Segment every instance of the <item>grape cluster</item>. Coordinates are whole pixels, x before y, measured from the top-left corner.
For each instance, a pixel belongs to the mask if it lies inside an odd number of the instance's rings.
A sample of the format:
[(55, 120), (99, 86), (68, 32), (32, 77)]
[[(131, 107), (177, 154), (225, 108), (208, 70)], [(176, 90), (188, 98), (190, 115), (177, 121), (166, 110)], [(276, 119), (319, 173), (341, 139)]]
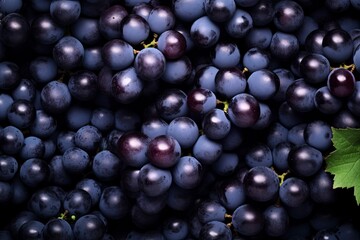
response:
[(332, 128), (360, 128), (360, 41), (359, 0), (171, 0), (12, 0), (0, 2), (0, 239), (52, 239), (104, 240), (119, 239), (166, 239), (170, 240), (193, 239), (209, 240), (246, 239), (326, 239), (353, 240), (360, 239), (360, 210), (356, 203), (351, 189), (333, 189), (333, 175), (325, 171), (326, 157), (333, 149)]

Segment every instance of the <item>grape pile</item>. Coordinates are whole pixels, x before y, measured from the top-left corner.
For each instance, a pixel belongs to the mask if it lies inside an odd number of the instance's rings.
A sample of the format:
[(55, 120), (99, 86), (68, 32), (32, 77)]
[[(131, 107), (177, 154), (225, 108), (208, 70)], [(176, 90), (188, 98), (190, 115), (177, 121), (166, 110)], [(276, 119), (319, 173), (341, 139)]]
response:
[(333, 149), (332, 128), (360, 128), (360, 0), (352, 0), (119, 0), (0, 0), (0, 240), (45, 239), (109, 240), (113, 239), (224, 240), (236, 239), (333, 240), (360, 239), (360, 210), (350, 189), (333, 189), (333, 175), (325, 171), (326, 157)]

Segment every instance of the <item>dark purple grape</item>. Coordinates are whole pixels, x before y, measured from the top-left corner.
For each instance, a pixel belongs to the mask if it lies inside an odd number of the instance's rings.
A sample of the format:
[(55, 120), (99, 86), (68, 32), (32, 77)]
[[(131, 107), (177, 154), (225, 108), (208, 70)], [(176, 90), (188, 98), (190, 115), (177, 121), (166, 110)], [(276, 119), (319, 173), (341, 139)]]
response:
[(122, 35), (120, 26), (123, 20), (128, 14), (127, 10), (121, 5), (113, 5), (101, 13), (99, 20), (99, 29), (101, 33), (105, 38), (110, 40), (111, 39), (120, 38)]
[(21, 15), (18, 13), (10, 13), (1, 19), (0, 32), (0, 38), (3, 44), (12, 48), (21, 47), (23, 47), (27, 40), (28, 40), (30, 31), (30, 27), (28, 22), (23, 15)]
[(185, 38), (182, 34), (177, 31), (173, 30), (167, 30), (160, 35), (158, 39), (157, 47), (164, 55), (167, 59), (177, 59), (179, 58), (185, 53), (186, 49), (186, 42)]
[(279, 188), (279, 180), (277, 174), (273, 170), (268, 167), (262, 166), (256, 166), (252, 168), (245, 174), (243, 182), (246, 196), (258, 202), (266, 202), (272, 200), (277, 196)]
[(82, 44), (79, 40), (74, 37), (70, 36), (64, 36), (58, 41), (54, 47), (52, 52), (53, 58), (55, 61), (58, 67), (63, 69), (66, 70), (71, 70), (75, 69), (81, 65), (83, 59), (84, 53), (84, 48)]
[(155, 48), (151, 47), (150, 48), (146, 48), (142, 49), (139, 53), (138, 52), (135, 58), (134, 66), (136, 74), (143, 80), (148, 81), (155, 81), (161, 78), (165, 71), (166, 64), (166, 60), (163, 53), (159, 50)]
[(152, 197), (159, 196), (165, 193), (170, 188), (172, 181), (172, 176), (170, 170), (166, 169), (161, 169), (156, 167), (149, 163), (140, 168), (139, 177), (138, 179), (140, 188), (147, 196)]
[(302, 8), (297, 2), (289, 0), (284, 0), (279, 2), (275, 4), (274, 22), (275, 26), (281, 31), (286, 32), (292, 32), (298, 29), (303, 24), (304, 18), (304, 12)]
[(336, 63), (340, 63), (344, 62), (350, 58), (352, 54), (353, 50), (353, 43), (351, 37), (348, 32), (342, 29), (338, 28), (336, 28), (326, 33), (323, 39), (322, 45), (324, 54), (324, 56), (328, 58), (330, 62)]
[(244, 204), (235, 209), (235, 210), (232, 215), (232, 224), (234, 227), (235, 231), (245, 236), (255, 236), (260, 233), (263, 229), (265, 221), (261, 211), (257, 208), (254, 206), (250, 204)]
[(206, 16), (202, 16), (204, 17), (199, 18), (191, 25), (190, 34), (195, 44), (203, 48), (208, 48), (213, 46), (218, 42), (220, 35), (220, 28)]
[(250, 127), (254, 125), (258, 120), (260, 116), (260, 108), (259, 103), (252, 95), (245, 93), (240, 93), (232, 98), (229, 104), (229, 107), (228, 112), (230, 120), (237, 126), (243, 128)]
[(174, 138), (170, 136), (166, 135), (161, 135), (157, 137), (156, 137), (150, 141), (147, 150), (147, 156), (149, 159), (150, 163), (157, 167), (164, 168), (169, 168), (173, 166), (179, 161), (181, 153), (181, 148), (177, 140)]
[(355, 89), (355, 78), (354, 76), (349, 70), (341, 68), (337, 68), (332, 70), (328, 76), (327, 81), (327, 85), (330, 91), (330, 93), (336, 97), (343, 98), (351, 96)]
[(323, 157), (322, 153), (318, 150), (308, 145), (302, 145), (300, 146), (295, 147), (289, 152), (288, 161), (289, 167), (292, 172), (300, 177), (309, 177), (315, 174), (321, 167), (323, 163)]
[(115, 99), (121, 103), (126, 104), (128, 104), (138, 99), (141, 94), (143, 90), (143, 82), (139, 78), (134, 67), (130, 67), (128, 68), (123, 70), (115, 74), (112, 79), (112, 95)]
[(182, 90), (173, 88), (169, 88), (171, 89), (166, 89), (161, 95), (157, 97), (155, 104), (156, 104), (156, 109), (159, 114), (164, 120), (168, 120), (170, 121), (176, 118), (177, 117), (181, 117), (186, 115), (188, 111), (187, 96)]
[(234, 0), (205, 0), (204, 7), (207, 15), (212, 21), (217, 22), (224, 22), (228, 20), (232, 17), (236, 10), (236, 5)]

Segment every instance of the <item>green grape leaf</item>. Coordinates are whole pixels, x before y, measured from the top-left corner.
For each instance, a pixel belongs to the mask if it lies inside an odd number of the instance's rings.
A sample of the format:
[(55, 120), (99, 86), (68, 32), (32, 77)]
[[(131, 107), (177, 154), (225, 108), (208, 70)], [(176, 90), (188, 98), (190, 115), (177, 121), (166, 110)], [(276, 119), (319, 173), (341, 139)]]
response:
[(334, 188), (354, 188), (354, 193), (358, 206), (360, 203), (360, 129), (346, 128), (348, 129), (340, 129), (332, 128), (333, 135), (332, 139), (335, 149), (334, 151), (329, 154), (326, 158), (326, 171), (334, 175)]

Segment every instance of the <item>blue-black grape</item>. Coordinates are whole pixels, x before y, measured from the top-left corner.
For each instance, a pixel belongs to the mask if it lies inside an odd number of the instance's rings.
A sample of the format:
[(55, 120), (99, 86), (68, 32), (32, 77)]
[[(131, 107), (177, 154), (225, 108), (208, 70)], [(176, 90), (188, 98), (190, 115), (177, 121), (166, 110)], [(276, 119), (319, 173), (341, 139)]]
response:
[(235, 231), (245, 236), (254, 236), (258, 234), (263, 230), (265, 222), (265, 220), (261, 211), (255, 206), (251, 204), (244, 204), (235, 209), (235, 210), (232, 215), (232, 224), (234, 227)]
[(184, 156), (180, 158), (176, 164), (172, 169), (172, 174), (173, 182), (183, 189), (192, 189), (198, 186), (200, 183), (203, 177), (204, 171), (204, 169), (202, 165), (196, 158), (189, 156)]
[[(318, 88), (315, 93), (314, 100), (314, 102), (316, 107), (321, 113), (326, 114), (334, 114), (338, 112), (343, 107), (343, 103), (340, 98), (338, 98), (332, 94), (327, 86), (325, 86)], [(348, 104), (350, 104), (351, 100), (350, 100)]]
[(30, 158), (43, 158), (45, 150), (45, 146), (42, 140), (42, 139), (39, 138), (34, 136), (29, 136), (24, 139), (24, 144), (19, 153), (20, 157), (22, 160), (26, 160)]
[(51, 1), (50, 5), (50, 9), (49, 9), (51, 17), (57, 22), (61, 25), (66, 26), (68, 26), (72, 24), (80, 17), (81, 11), (81, 6), (79, 1), (63, 0), (54, 0), (56, 1)]
[(66, 150), (63, 155), (62, 162), (64, 169), (70, 174), (78, 174), (78, 175), (86, 172), (90, 165), (90, 158), (88, 153), (80, 148), (76, 147), (73, 147)]
[(59, 40), (63, 37), (65, 32), (63, 28), (58, 25), (50, 15), (51, 14), (45, 14), (36, 18), (32, 21), (31, 28), (31, 33), (33, 38), (38, 42), (42, 44), (48, 45), (56, 43)]
[(112, 94), (116, 100), (120, 102), (121, 103), (126, 104), (130, 103), (134, 101), (141, 95), (143, 88), (143, 83), (139, 78), (136, 73), (136, 69), (132, 67), (125, 69), (115, 74), (112, 79)]
[(345, 98), (351, 96), (354, 91), (355, 87), (355, 78), (353, 74), (353, 73), (346, 69), (340, 68), (334, 68), (330, 73), (327, 78), (327, 86), (329, 89), (330, 93), (336, 97), (341, 98)]
[(71, 25), (71, 29), (72, 35), (80, 41), (83, 45), (92, 46), (93, 46), (100, 43), (101, 39), (101, 35), (97, 19), (80, 17), (75, 23)]
[(289, 169), (287, 158), (288, 160), (288, 155), (293, 146), (292, 143), (291, 143), (287, 141), (283, 141), (285, 142), (278, 143), (272, 150), (273, 164), (277, 172), (283, 173), (284, 172), (288, 171), (288, 167)]
[(169, 168), (175, 165), (179, 161), (181, 154), (181, 149), (180, 145), (177, 140), (173, 137), (168, 135), (160, 135), (150, 140), (150, 141), (147, 147), (147, 152), (146, 154), (148, 158), (150, 163), (157, 167), (164, 168)]
[(124, 162), (128, 165), (134, 167), (140, 167), (144, 165), (149, 161), (146, 154), (147, 154), (148, 148), (148, 147), (150, 140), (145, 134), (138, 132), (130, 132), (122, 135), (117, 142), (117, 151), (120, 155)]
[(162, 4), (158, 6), (156, 6), (151, 10), (147, 19), (147, 21), (150, 27), (151, 31), (157, 34), (160, 34), (164, 32), (173, 28), (175, 24), (176, 21), (175, 16), (169, 7), (166, 6)]
[(257, 47), (253, 47), (255, 48), (250, 48), (245, 54), (243, 58), (243, 64), (250, 72), (254, 72), (268, 67), (270, 64), (270, 58), (268, 54), (268, 53)]
[(120, 39), (114, 39), (109, 41), (103, 45), (102, 52), (102, 57), (105, 64), (107, 66), (116, 71), (122, 70), (130, 66), (133, 62), (135, 57), (134, 58), (134, 53), (133, 48), (130, 44)]
[(45, 225), (41, 222), (36, 220), (32, 220), (25, 223), (20, 227), (18, 235), (19, 237), (19, 239), (41, 239), (42, 237), (42, 233), (44, 226)]
[(165, 193), (170, 187), (173, 180), (170, 170), (158, 168), (154, 166), (150, 163), (148, 163), (141, 167), (139, 174), (139, 185), (141, 190), (146, 194), (151, 197), (153, 197), (161, 195)]
[(173, 119), (166, 127), (164, 133), (175, 138), (178, 142), (182, 148), (189, 148), (193, 146), (197, 139), (199, 135), (199, 129), (197, 125), (194, 121), (194, 120), (188, 117), (180, 117)]
[(83, 240), (92, 240), (101, 239), (105, 233), (105, 227), (102, 221), (96, 216), (91, 214), (87, 214), (79, 218), (75, 223), (73, 229), (74, 238), (76, 239)]
[(24, 143), (24, 135), (21, 130), (13, 126), (7, 126), (2, 129), (0, 129), (0, 148), (3, 153), (11, 155), (14, 155), (23, 147)]
[(16, 87), (16, 88), (13, 89), (12, 94), (11, 94), (14, 100), (26, 100), (31, 102), (34, 101), (34, 100), (36, 96), (36, 88), (34, 82), (30, 80), (26, 79), (21, 79), (21, 80)]
[(300, 47), (299, 44), (298, 40), (295, 35), (287, 33), (281, 32), (275, 32), (273, 35), (270, 45), (270, 51), (272, 55), (281, 60), (286, 60), (294, 58), (298, 52)]
[(248, 171), (245, 175), (243, 181), (244, 185), (244, 189), (247, 196), (252, 199), (259, 202), (264, 202), (269, 201), (274, 199), (278, 193), (279, 189), (279, 180), (277, 174), (273, 170), (268, 167), (262, 166), (255, 166)]
[(105, 10), (100, 14), (99, 21), (99, 29), (101, 33), (105, 38), (110, 40), (111, 39), (120, 38), (122, 35), (120, 26), (123, 20), (128, 14), (127, 10), (121, 5), (113, 5)]
[(272, 155), (271, 150), (266, 144), (261, 143), (257, 143), (246, 151), (245, 157), (245, 161), (248, 167), (253, 168), (251, 167), (262, 166), (271, 167), (273, 164), (273, 159)]
[(48, 164), (44, 160), (37, 158), (30, 158), (23, 163), (20, 168), (20, 178), (23, 183), (29, 187), (35, 188), (45, 184), (49, 179), (50, 171)]
[(253, 26), (253, 20), (250, 14), (247, 12), (243, 10), (238, 8), (232, 16), (225, 24), (225, 29), (226, 31), (231, 37), (236, 38), (244, 38), (248, 32)]
[(326, 33), (323, 39), (322, 44), (324, 55), (324, 56), (328, 58), (330, 62), (337, 63), (345, 62), (347, 60), (352, 57), (351, 56), (353, 51), (353, 45), (352, 40), (350, 34), (345, 31), (345, 30), (338, 28), (336, 28)]
[(181, 20), (185, 22), (192, 22), (201, 17), (205, 14), (205, 10), (204, 6), (205, 0), (195, 1), (197, 0), (174, 0), (173, 3), (173, 10), (176, 17)]
[(210, 139), (205, 135), (201, 135), (197, 140), (194, 145), (192, 150), (193, 154), (194, 157), (203, 164), (211, 164), (215, 162), (220, 156), (222, 152), (222, 145), (219, 143), (215, 141)]
[(84, 190), (80, 189), (76, 189), (69, 191), (66, 195), (63, 202), (63, 208), (68, 211), (69, 215), (74, 215), (78, 217), (82, 216), (90, 212), (92, 205), (92, 199), (90, 194)]
[(281, 31), (286, 32), (292, 32), (296, 30), (303, 24), (304, 18), (304, 12), (302, 8), (297, 2), (293, 1), (281, 1), (277, 3), (276, 3), (274, 7), (274, 23), (277, 28)]
[(159, 79), (164, 74), (166, 65), (166, 60), (164, 55), (161, 51), (156, 48), (151, 47), (149, 48), (145, 48), (138, 52), (135, 58), (134, 66), (136, 74), (143, 80), (146, 81), (155, 81)]
[(44, 86), (41, 91), (41, 104), (45, 111), (51, 114), (59, 114), (64, 112), (69, 108), (72, 101), (72, 99), (71, 94), (67, 85), (61, 82), (57, 81), (53, 80), (55, 81), (51, 81)]
[(300, 69), (301, 73), (304, 77), (304, 80), (311, 84), (317, 84), (322, 83), (327, 80), (327, 76), (329, 75), (330, 71), (330, 63), (327, 58), (320, 54), (309, 54), (303, 58), (300, 64)]
[(205, 16), (199, 18), (191, 24), (190, 34), (195, 44), (203, 48), (208, 48), (214, 46), (218, 41), (220, 37), (220, 28), (212, 21), (211, 21), (209, 17)]
[(56, 195), (57, 194), (49, 189), (41, 189), (37, 191), (31, 196), (31, 197), (29, 201), (29, 207), (39, 218), (44, 219), (48, 219), (58, 216), (56, 215), (60, 212), (61, 206), (61, 202), (60, 198)]
[(95, 127), (91, 125), (85, 125), (77, 130), (74, 137), (74, 142), (76, 146), (91, 154), (95, 153), (97, 151), (101, 141), (102, 137), (102, 133)]
[(314, 97), (316, 90), (317, 89), (310, 85), (303, 79), (299, 79), (295, 81), (288, 87), (286, 94), (286, 100), (287, 102), (290, 106), (292, 108), (298, 112), (309, 112), (315, 109)]
[(55, 61), (58, 67), (63, 69), (66, 70), (72, 70), (80, 66), (81, 65), (84, 53), (84, 48), (82, 44), (79, 40), (74, 37), (70, 36), (65, 36), (59, 40), (56, 44), (53, 49), (53, 58)]
[(238, 207), (244, 204), (246, 200), (246, 196), (244, 191), (244, 187), (241, 181), (237, 180), (228, 180), (230, 181), (225, 181), (219, 185), (216, 191), (217, 191), (217, 195), (221, 204), (229, 211), (233, 211)]
[(237, 126), (240, 127), (244, 128), (253, 126), (256, 123), (260, 116), (260, 108), (258, 100), (253, 96), (247, 93), (242, 93), (235, 95), (231, 100), (229, 106), (228, 112), (230, 120)]
[(3, 120), (7, 119), (7, 114), (8, 110), (14, 101), (14, 100), (11, 95), (2, 93), (1, 95), (0, 93), (0, 121), (5, 121)]
[(51, 239), (56, 240), (67, 239), (71, 240), (74, 238), (73, 234), (73, 230), (68, 222), (62, 219), (50, 219), (45, 225), (42, 232), (42, 236), (44, 240), (49, 240)]
[(289, 167), (292, 172), (300, 177), (308, 177), (314, 175), (321, 167), (323, 163), (323, 156), (321, 152), (315, 148), (312, 147), (308, 145), (302, 145), (295, 147), (289, 152), (288, 161)]
[(184, 36), (180, 33), (178, 31), (172, 30), (167, 30), (160, 35), (157, 42), (157, 47), (164, 55), (167, 59), (177, 59), (179, 58), (185, 53), (186, 49), (186, 40)]
[(0, 62), (0, 89), (4, 90), (9, 89), (11, 89), (17, 85), (21, 79), (19, 66), (16, 63), (7, 61), (2, 61), (4, 62)]
[(306, 143), (315, 148), (321, 151), (325, 151), (330, 149), (332, 145), (332, 133), (330, 125), (323, 121), (319, 120), (308, 123), (308, 124), (304, 130), (304, 138)]
[(231, 98), (238, 94), (243, 93), (245, 92), (247, 85), (246, 77), (245, 76), (241, 70), (241, 69), (237, 67), (232, 67), (234, 68), (226, 68), (218, 70), (215, 76), (215, 91), (221, 96), (223, 96), (230, 99)]
[(270, 71), (265, 69), (261, 69), (254, 72), (249, 76), (248, 81), (249, 93), (259, 100), (266, 100), (274, 96), (278, 90), (279, 89), (280, 81), (276, 74)]
[(230, 229), (225, 223), (217, 221), (210, 221), (203, 225), (200, 231), (199, 238), (199, 239), (203, 240), (207, 239), (212, 240), (219, 240), (221, 239), (228, 240), (232, 239), (232, 234)]
[(266, 208), (263, 214), (264, 214), (264, 229), (267, 235), (274, 237), (279, 237), (285, 235), (288, 229), (289, 225), (289, 217), (286, 211), (283, 207), (274, 205), (270, 205), (270, 206)]
[(121, 219), (125, 217), (129, 210), (130, 204), (128, 199), (121, 187), (115, 186), (110, 186), (103, 189), (102, 194), (99, 201), (99, 209), (102, 214), (108, 219), (114, 219), (116, 220)]
[(186, 238), (187, 235), (188, 237), (189, 231), (189, 226), (188, 222), (184, 219), (183, 218), (174, 216), (175, 217), (170, 217), (165, 219), (162, 224), (162, 234), (163, 234), (165, 238), (176, 240), (180, 240)]
[(308, 198), (309, 196), (309, 188), (307, 183), (299, 178), (293, 177), (291, 177), (284, 180), (279, 189), (279, 196), (281, 201), (287, 206), (293, 207), (297, 207), (304, 203)]
[(119, 176), (117, 176), (120, 171), (122, 167), (122, 162), (116, 155), (111, 152), (107, 150), (104, 150), (99, 152), (94, 156), (92, 164), (92, 169), (95, 175), (99, 180), (104, 181), (109, 181), (117, 178)]
[(3, 44), (12, 48), (21, 47), (26, 43), (29, 38), (30, 32), (30, 27), (28, 22), (23, 15), (22, 15), (18, 13), (11, 13), (6, 15), (6, 16), (2, 18), (2, 23), (0, 27), (0, 31), (1, 35), (0, 38)]
[(204, 117), (202, 121), (202, 129), (205, 135), (209, 138), (213, 140), (219, 140), (225, 137), (229, 132), (231, 127), (231, 123), (226, 113), (222, 110), (216, 108), (214, 109), (209, 111)]
[(156, 109), (161, 117), (165, 120), (170, 121), (176, 118), (177, 117), (181, 117), (186, 115), (188, 111), (188, 106), (187, 101), (188, 103), (188, 98), (184, 91), (174, 88), (169, 88), (171, 89), (166, 89), (162, 94), (158, 96), (155, 103), (156, 105)]
[(180, 85), (185, 83), (190, 79), (193, 72), (193, 68), (192, 64), (190, 60), (186, 55), (175, 60), (168, 60), (166, 63), (165, 70), (163, 74), (161, 79), (165, 82), (167, 83)]
[(75, 188), (77, 189), (81, 189), (85, 191), (90, 195), (91, 199), (92, 206), (96, 206), (98, 204), (102, 191), (102, 187), (99, 182), (93, 179), (89, 178), (84, 178), (76, 184)]

